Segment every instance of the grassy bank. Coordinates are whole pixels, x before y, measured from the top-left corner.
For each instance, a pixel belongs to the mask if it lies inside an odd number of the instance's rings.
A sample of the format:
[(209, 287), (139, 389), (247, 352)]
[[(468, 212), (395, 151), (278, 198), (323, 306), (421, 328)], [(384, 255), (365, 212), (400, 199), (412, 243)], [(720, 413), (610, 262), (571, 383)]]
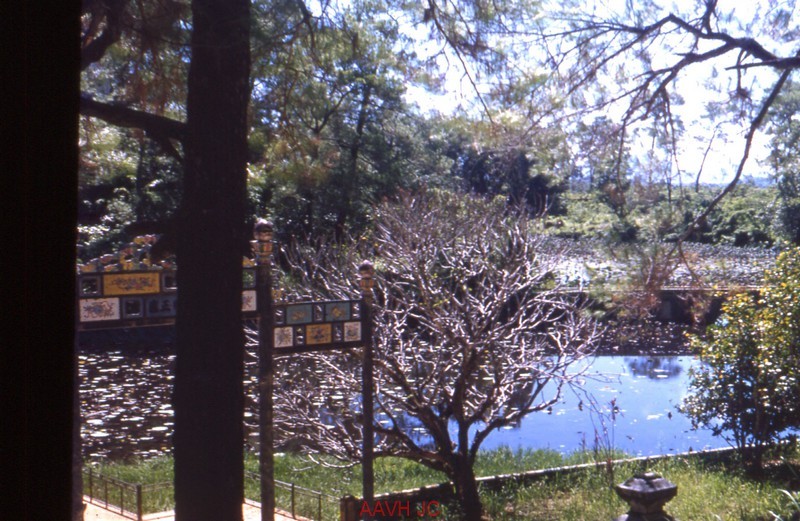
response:
[[(734, 460), (702, 461), (695, 458), (674, 458), (649, 464), (647, 470), (657, 472), (678, 485), (678, 496), (668, 504), (667, 511), (678, 519), (696, 521), (773, 521), (781, 518), (788, 521), (797, 508), (782, 490), (800, 490), (800, 452), (790, 458), (774, 464), (758, 479), (748, 476)], [(627, 507), (613, 491), (612, 487), (644, 469), (642, 463), (614, 465), (567, 476), (559, 476), (527, 484), (510, 484), (499, 490), (483, 490), (482, 495), (487, 514), (493, 520), (529, 520), (592, 521), (613, 519), (626, 511)], [(336, 468), (321, 466), (299, 455), (283, 454), (275, 459), (275, 478), (339, 498), (347, 494), (359, 496), (361, 488), (361, 471), (359, 466)], [(475, 472), (479, 477), (590, 462), (593, 454), (577, 454), (567, 457), (551, 451), (516, 451), (500, 449), (479, 454)], [(442, 475), (415, 463), (392, 458), (378, 460), (375, 465), (376, 493), (397, 491), (446, 481)], [(111, 464), (95, 466), (93, 470), (131, 483), (156, 483), (172, 481), (172, 460), (168, 457), (131, 464)], [(146, 513), (171, 508), (171, 489), (157, 489), (145, 495)], [(325, 519), (337, 519), (336, 502), (331, 500), (324, 503)], [(258, 500), (258, 484), (252, 481), (247, 484), (247, 497)], [(244, 464), (249, 471), (257, 472), (258, 464), (256, 456), (248, 455)], [(288, 494), (278, 493), (278, 506), (288, 509)], [(315, 501), (307, 501), (312, 512), (316, 512)]]
[[(658, 473), (678, 485), (678, 496), (667, 504), (666, 511), (676, 519), (696, 521), (763, 521), (781, 519), (789, 520), (794, 510), (790, 500), (781, 490), (793, 486), (797, 489), (798, 483), (788, 465), (778, 465), (762, 478), (755, 479), (747, 475), (735, 460), (706, 462), (693, 458), (674, 458), (649, 464), (646, 470)], [(485, 493), (484, 504), (490, 517), (496, 520), (519, 520), (556, 519), (563, 521), (611, 520), (624, 513), (628, 508), (614, 492), (613, 486), (644, 470), (642, 464), (620, 464), (611, 470), (603, 468), (571, 476), (561, 476), (531, 484), (505, 487), (500, 491)]]

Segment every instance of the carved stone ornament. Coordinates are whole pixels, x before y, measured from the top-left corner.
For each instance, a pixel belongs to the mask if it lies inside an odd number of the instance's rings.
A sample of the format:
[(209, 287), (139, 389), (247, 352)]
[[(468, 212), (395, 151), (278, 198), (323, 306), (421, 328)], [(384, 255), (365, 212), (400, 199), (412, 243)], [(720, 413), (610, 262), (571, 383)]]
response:
[(651, 472), (638, 474), (615, 487), (618, 496), (630, 505), (630, 509), (628, 513), (616, 519), (615, 521), (676, 521), (663, 510), (664, 505), (677, 495), (677, 486), (659, 475)]

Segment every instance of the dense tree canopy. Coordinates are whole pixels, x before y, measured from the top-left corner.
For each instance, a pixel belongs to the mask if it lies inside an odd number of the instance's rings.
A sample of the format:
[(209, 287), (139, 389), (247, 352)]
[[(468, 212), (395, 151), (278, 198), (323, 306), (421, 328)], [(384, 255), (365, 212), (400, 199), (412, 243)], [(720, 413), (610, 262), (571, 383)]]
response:
[[(629, 4), (616, 11), (604, 5), (504, 2), (502, 6), (471, 2), (407, 4), (388, 2), (315, 3), (259, 1), (253, 3), (251, 98), (249, 117), (249, 213), (272, 215), (284, 235), (305, 236), (319, 228), (333, 230), (341, 237), (347, 228), (366, 226), (372, 205), (381, 198), (426, 184), (527, 199), (532, 211), (563, 212), (557, 196), (569, 179), (587, 178), (614, 213), (614, 237), (647, 237), (629, 217), (641, 199), (633, 189), (665, 186), (670, 238), (693, 239), (701, 235), (719, 202), (743, 176), (752, 147), (791, 71), (798, 65), (791, 46), (796, 23), (790, 12), (771, 1), (743, 8), (710, 1), (679, 8), (652, 1)], [(84, 2), (82, 125), (81, 218), (84, 260), (139, 233), (174, 233), (174, 209), (178, 203), (185, 107), (190, 15), (186, 2)], [(684, 184), (708, 179), (721, 162), (712, 155), (723, 142), (737, 143), (741, 161), (731, 167), (731, 183), (700, 207), (685, 204)], [(448, 90), (466, 111), (457, 118), (416, 113), (410, 92)], [(793, 198), (783, 196), (780, 222), (784, 235), (791, 238)]]
[[(396, 191), (428, 184), (482, 190), (476, 174), (511, 199), (528, 198), (533, 211), (558, 210), (557, 195), (567, 170), (564, 142), (544, 119), (552, 104), (541, 75), (520, 70), (519, 61), (523, 48), (510, 44), (531, 22), (538, 6), (524, 2), (505, 2), (502, 7), (459, 2), (412, 5), (390, 2), (311, 3), (258, 1), (253, 3), (251, 90), (249, 117), (249, 208), (252, 214), (271, 214), (282, 233), (301, 237), (320, 227), (342, 236), (347, 228), (365, 226), (371, 205)], [(187, 2), (180, 1), (135, 3), (121, 0), (113, 2), (85, 2), (83, 7), (82, 150), (81, 236), (84, 260), (143, 232), (168, 234), (161, 247), (174, 249), (168, 236), (174, 235), (174, 209), (182, 196), (178, 185), (186, 128), (186, 78), (190, 56), (188, 40), (192, 24)], [(439, 143), (455, 136), (447, 119), (426, 119), (409, 103), (409, 88), (438, 90), (452, 85), (454, 71), (461, 75), (462, 96), (478, 103), (469, 117), (477, 128), (462, 126), (456, 141), (480, 145), (473, 152), (448, 150)], [(463, 161), (477, 162), (482, 173), (463, 165)], [(502, 111), (513, 106), (517, 115), (505, 118)]]

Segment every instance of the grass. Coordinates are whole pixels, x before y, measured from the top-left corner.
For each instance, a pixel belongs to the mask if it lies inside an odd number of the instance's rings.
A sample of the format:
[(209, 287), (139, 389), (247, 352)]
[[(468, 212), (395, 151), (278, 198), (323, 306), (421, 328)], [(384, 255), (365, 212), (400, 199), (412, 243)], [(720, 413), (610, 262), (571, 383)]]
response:
[[(646, 469), (658, 473), (678, 486), (678, 496), (667, 504), (666, 511), (675, 518), (685, 520), (764, 521), (774, 519), (769, 512), (789, 512), (789, 506), (777, 483), (772, 480), (754, 480), (735, 468), (731, 467), (730, 462), (704, 463), (696, 459), (676, 458), (655, 463)], [(498, 492), (484, 494), (484, 503), (488, 516), (497, 521), (557, 519), (563, 521), (613, 519), (625, 512), (628, 506), (616, 496), (605, 469), (600, 469), (569, 477), (563, 477), (522, 486), (507, 487)], [(614, 484), (643, 470), (639, 464), (616, 466)]]
[[(788, 509), (792, 514), (791, 520), (800, 519), (800, 492), (791, 492), (783, 489), (779, 491), (784, 494), (788, 499), (789, 506)], [(778, 521), (783, 521), (784, 518), (780, 515), (770, 511), (770, 514)]]
[[(133, 463), (115, 463), (91, 465), (92, 474), (99, 474), (131, 485), (142, 484), (143, 514), (159, 512), (174, 509), (174, 499), (172, 483), (173, 479), (173, 462), (171, 457), (162, 457), (154, 459), (140, 461)], [(103, 499), (107, 496), (109, 502), (128, 511), (135, 512), (136, 508), (136, 492), (135, 488), (113, 482), (106, 484), (97, 479), (93, 479), (91, 485), (85, 473), (83, 487), (86, 495), (92, 487), (94, 498)]]
[[(562, 475), (528, 484), (509, 484), (498, 490), (482, 489), (482, 498), (488, 519), (500, 521), (541, 521), (557, 519), (561, 521), (590, 521), (615, 518), (627, 511), (627, 505), (617, 497), (612, 486), (644, 470), (656, 472), (678, 485), (678, 496), (667, 505), (666, 511), (677, 519), (696, 521), (788, 521), (798, 508), (796, 491), (800, 488), (800, 477), (795, 469), (800, 467), (800, 451), (795, 451), (791, 458), (775, 464), (759, 478), (750, 477), (735, 460), (702, 461), (696, 458), (673, 458), (648, 464), (638, 463), (618, 464), (611, 469), (607, 466), (571, 475)], [(338, 505), (335, 499), (349, 494), (359, 498), (361, 489), (361, 471), (358, 465), (346, 468), (333, 468), (317, 465), (301, 455), (283, 454), (275, 458), (275, 478), (333, 496), (323, 502), (324, 519), (338, 519)], [(584, 463), (601, 454), (580, 453), (565, 457), (555, 452), (539, 450), (512, 450), (501, 448), (480, 453), (476, 466), (476, 476), (487, 476)], [(394, 458), (383, 458), (375, 461), (376, 493), (404, 490), (447, 481), (443, 475), (415, 463)], [(167, 457), (131, 464), (110, 464), (101, 466), (94, 470), (133, 483), (157, 483), (172, 480), (172, 459)], [(171, 489), (144, 493), (147, 513), (171, 509)], [(319, 504), (317, 498), (299, 494), (296, 505), (298, 515), (315, 517)], [(279, 507), (290, 510), (288, 492), (277, 491), (276, 498)], [(250, 479), (246, 485), (248, 498), (259, 499), (258, 484)], [(257, 456), (248, 455), (245, 460), (246, 470), (258, 471)], [(448, 519), (446, 511), (439, 519)]]

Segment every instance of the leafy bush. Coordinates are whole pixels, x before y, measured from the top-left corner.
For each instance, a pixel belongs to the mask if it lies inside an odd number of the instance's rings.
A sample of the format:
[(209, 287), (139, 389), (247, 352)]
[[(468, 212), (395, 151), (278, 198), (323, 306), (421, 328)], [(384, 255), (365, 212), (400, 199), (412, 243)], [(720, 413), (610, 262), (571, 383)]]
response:
[(721, 436), (740, 449), (745, 459), (755, 467), (760, 467), (765, 450), (787, 436), (787, 429), (800, 425), (800, 386), (796, 371), (800, 357), (800, 248), (783, 252), (778, 258), (775, 268), (766, 272), (760, 294), (742, 293), (733, 296), (723, 305), (723, 313), (718, 322), (708, 328), (706, 340), (694, 335), (691, 340), (705, 364), (692, 372), (689, 396), (684, 400), (683, 408), (695, 425), (711, 428), (715, 435)]

